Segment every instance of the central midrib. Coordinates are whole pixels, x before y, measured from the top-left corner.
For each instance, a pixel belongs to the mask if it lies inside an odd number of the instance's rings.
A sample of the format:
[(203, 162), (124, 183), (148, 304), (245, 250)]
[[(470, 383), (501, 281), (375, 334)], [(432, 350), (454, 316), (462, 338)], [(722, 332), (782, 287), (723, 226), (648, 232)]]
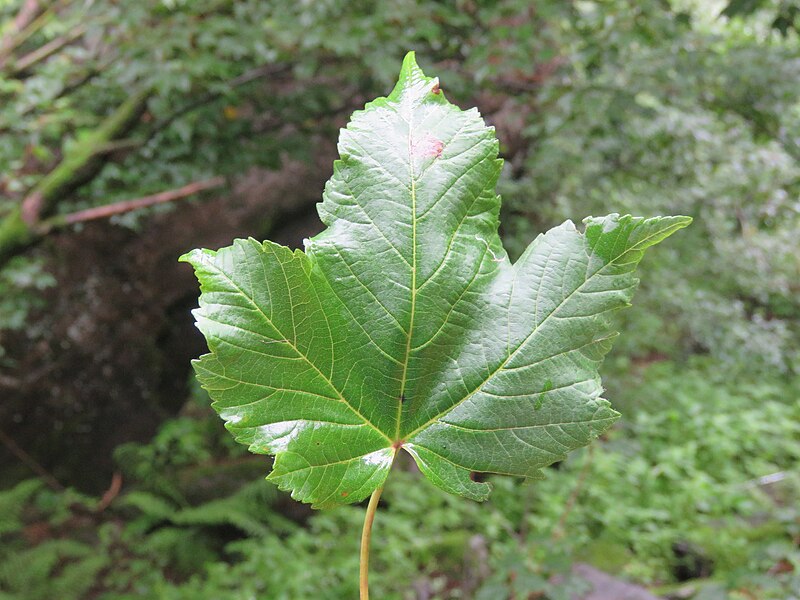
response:
[(415, 316), (415, 310), (417, 290), (416, 285), (417, 242), (416, 237), (416, 180), (414, 174), (412, 131), (412, 116), (409, 115), (408, 125), (409, 129), (408, 144), (409, 167), (411, 198), (412, 255), (411, 260), (411, 297), (410, 320), (407, 336), (407, 340), (399, 396), (397, 400), (397, 406), (395, 444), (401, 444), (400, 434), (401, 430), (402, 410), (405, 397), (405, 391), (407, 379), (408, 365), (410, 361), (410, 356)]

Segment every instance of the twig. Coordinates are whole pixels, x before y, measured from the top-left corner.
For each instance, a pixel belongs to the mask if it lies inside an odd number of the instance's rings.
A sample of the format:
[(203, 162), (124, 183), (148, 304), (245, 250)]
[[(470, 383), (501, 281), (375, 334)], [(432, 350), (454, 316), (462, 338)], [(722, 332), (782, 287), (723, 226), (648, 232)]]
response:
[(206, 92), (187, 104), (179, 108), (156, 123), (144, 141), (142, 145), (148, 144), (177, 119), (205, 105), (215, 101), (223, 97), (227, 91), (242, 86), (259, 79), (288, 72), (292, 66), (288, 64), (281, 65), (264, 65), (248, 71), (226, 82), (226, 89)]
[(25, 0), (16, 16), (12, 21), (6, 34), (0, 41), (0, 63), (17, 44), (17, 37), (21, 31), (25, 29), (36, 17), (39, 12), (40, 8), (38, 0)]
[(8, 37), (2, 40), (2, 46), (0, 49), (0, 67), (4, 67), (9, 58), (14, 51), (18, 47), (40, 30), (50, 19), (54, 17), (56, 5), (48, 8), (44, 11)]
[[(107, 160), (102, 154), (98, 154), (96, 150), (106, 144), (124, 136), (134, 127), (145, 110), (152, 89), (145, 87), (133, 93), (79, 142), (73, 145), (64, 155), (56, 166), (39, 181), (27, 194), (21, 205), (21, 217), (27, 225), (15, 233), (17, 237), (23, 234), (28, 235), (29, 230), (40, 224), (41, 218), (52, 214), (56, 205), (68, 194), (91, 180), (101, 171)], [(8, 245), (15, 243), (13, 238)]]
[[(60, 99), (69, 95), (83, 86), (102, 73), (108, 67), (116, 61), (117, 57), (113, 57), (89, 69), (67, 84), (51, 97), (45, 100), (40, 100), (27, 105), (18, 115), (18, 121), (33, 114), (42, 112), (52, 108), (55, 102)], [(10, 123), (0, 124), (0, 134), (8, 133), (15, 127)]]
[(115, 471), (112, 476), (112, 480), (109, 488), (105, 492), (95, 508), (95, 512), (102, 512), (107, 508), (118, 495), (121, 489), (123, 479), (120, 472)]
[(25, 0), (20, 10), (14, 19), (14, 26), (17, 32), (18, 32), (25, 28), (36, 16), (40, 9), (39, 0)]
[(220, 187), (225, 184), (225, 179), (221, 177), (216, 177), (208, 180), (191, 183), (179, 188), (162, 192), (147, 196), (84, 210), (53, 218), (46, 221), (43, 228), (47, 231), (55, 227), (69, 225), (108, 217), (155, 205), (182, 199), (200, 192)]
[(24, 450), (7, 434), (2, 430), (0, 430), (0, 442), (15, 456), (35, 473), (52, 489), (59, 492), (65, 489), (52, 474), (49, 473), (43, 466)]
[(85, 25), (80, 25), (73, 30), (62, 36), (56, 38), (25, 55), (11, 65), (11, 70), (13, 75), (20, 75), (38, 63), (45, 60), (60, 50), (82, 37), (86, 30)]

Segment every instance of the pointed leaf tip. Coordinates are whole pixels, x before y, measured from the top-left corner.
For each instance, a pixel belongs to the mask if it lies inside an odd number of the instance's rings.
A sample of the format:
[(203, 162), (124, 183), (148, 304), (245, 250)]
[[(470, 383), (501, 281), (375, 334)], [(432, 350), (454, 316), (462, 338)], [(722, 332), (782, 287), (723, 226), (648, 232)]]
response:
[(398, 80), (396, 85), (389, 96), (390, 99), (397, 99), (407, 90), (422, 82), (427, 82), (432, 80), (432, 78), (427, 77), (417, 63), (414, 51), (409, 51), (404, 58)]
[(402, 63), (401, 72), (416, 70), (421, 71), (421, 70), (416, 60), (416, 52), (412, 50), (407, 52), (404, 58)]
[(194, 249), (185, 253), (178, 258), (178, 262), (182, 262), (192, 264), (194, 264), (195, 258), (198, 254), (202, 253), (202, 249)]

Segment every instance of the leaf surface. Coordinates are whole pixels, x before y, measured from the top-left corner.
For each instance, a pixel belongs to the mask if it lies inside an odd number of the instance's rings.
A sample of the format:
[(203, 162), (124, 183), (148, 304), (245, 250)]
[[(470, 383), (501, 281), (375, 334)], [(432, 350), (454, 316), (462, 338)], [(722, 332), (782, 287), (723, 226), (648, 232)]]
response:
[(327, 229), (306, 243), (304, 252), (248, 238), (218, 251), (194, 250), (182, 258), (193, 265), (203, 290), (195, 317), (211, 351), (194, 363), (196, 372), (230, 431), (253, 452), (276, 455), (270, 479), (299, 499), (319, 507), (362, 500), (385, 481), (397, 451), (409, 451), (426, 477), (444, 490), (478, 500), (488, 497), (489, 484), (472, 481), (472, 471), (530, 477), (605, 431), (618, 416), (602, 395), (598, 369), (615, 335), (607, 313), (628, 305), (638, 281), (633, 273), (645, 250), (691, 222), (688, 217), (638, 218), (614, 215), (587, 219), (581, 232), (569, 221), (538, 237), (512, 265), (497, 235), (500, 201), (494, 190), (502, 165), (495, 136), (475, 109), (464, 111), (446, 101), (437, 79), (425, 76), (409, 53), (392, 94), (369, 103), (341, 133), (338, 159), (318, 210)]

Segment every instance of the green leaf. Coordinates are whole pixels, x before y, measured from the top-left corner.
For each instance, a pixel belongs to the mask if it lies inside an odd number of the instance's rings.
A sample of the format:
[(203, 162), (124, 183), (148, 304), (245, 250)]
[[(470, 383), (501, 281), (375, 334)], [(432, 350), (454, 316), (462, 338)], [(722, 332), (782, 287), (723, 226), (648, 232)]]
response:
[(318, 211), (327, 228), (297, 252), (267, 241), (239, 240), (219, 251), (195, 250), (182, 258), (193, 265), (203, 288), (196, 320), (212, 351), (195, 362), (196, 372), (230, 431), (253, 452), (276, 455), (270, 479), (298, 499), (319, 506), (360, 501), (382, 485), (400, 448), (411, 454), (426, 477), (444, 490), (478, 500), (488, 497), (489, 485), (471, 480), (473, 471), (539, 478), (541, 469), (605, 431), (618, 416), (602, 396), (598, 368), (614, 336), (607, 314), (628, 304), (637, 282), (633, 272), (645, 249), (690, 223), (688, 216), (645, 219), (617, 215), (587, 219), (583, 234), (569, 221), (536, 239), (514, 265), (509, 260), (497, 234), (500, 200), (494, 190), (501, 168), (496, 137), (475, 109), (463, 111), (446, 101), (437, 79), (426, 77), (409, 53), (392, 94), (368, 104), (341, 133), (338, 159)]

